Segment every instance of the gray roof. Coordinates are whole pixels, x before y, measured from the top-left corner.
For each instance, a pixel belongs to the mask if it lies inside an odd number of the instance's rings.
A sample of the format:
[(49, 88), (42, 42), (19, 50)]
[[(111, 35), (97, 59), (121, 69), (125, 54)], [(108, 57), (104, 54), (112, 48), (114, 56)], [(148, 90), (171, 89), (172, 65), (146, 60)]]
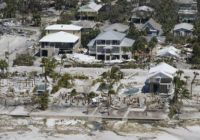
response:
[(88, 4), (84, 5), (83, 6), (79, 8), (78, 12), (98, 12), (102, 7), (102, 5), (98, 4), (97, 4), (94, 2), (89, 2)]
[(116, 24), (112, 24), (103, 29), (104, 32), (112, 30), (115, 31), (115, 30), (121, 32), (125, 32), (130, 28), (128, 27), (130, 26), (119, 23), (114, 23)]
[(79, 26), (80, 26), (84, 28), (91, 28), (91, 29), (95, 28), (96, 24), (95, 22), (86, 20), (80, 20), (76, 21), (72, 21), (73, 24)]
[(124, 38), (120, 45), (120, 46), (125, 47), (131, 47), (134, 43), (136, 41), (128, 38)]
[(152, 19), (149, 19), (146, 23), (142, 24), (135, 24), (138, 29), (141, 30), (145, 25), (149, 23), (150, 24), (157, 30), (161, 30), (162, 29), (162, 25), (161, 25), (151, 18)]
[(126, 35), (126, 34), (118, 32), (111, 30), (110, 31), (104, 32), (98, 35), (95, 40), (122, 40)]
[[(130, 47), (134, 44), (135, 40), (124, 37), (121, 41), (121, 42), (120, 46), (123, 47)], [(86, 46), (90, 47), (94, 46), (95, 41), (99, 39), (96, 38), (92, 40), (88, 43), (88, 45)], [(110, 40), (115, 40), (111, 38), (110, 38)], [(109, 39), (108, 38), (108, 40), (109, 40)]]
[(191, 4), (195, 2), (196, 4), (196, 1), (194, 0), (173, 0), (176, 2), (182, 4)]
[(134, 24), (136, 25), (136, 29), (137, 27), (140, 31), (141, 30), (145, 27), (145, 25), (149, 23), (150, 24), (154, 27), (152, 28), (156, 28), (155, 29), (160, 31), (159, 35), (160, 34), (162, 34), (162, 25), (158, 23), (153, 19), (152, 18), (150, 19), (144, 24)]
[(158, 23), (153, 19), (152, 18), (150, 19), (146, 22), (144, 26), (149, 23), (150, 24), (155, 28), (155, 29), (160, 30), (162, 29), (162, 25)]
[(175, 31), (176, 30), (183, 29), (187, 30), (192, 31), (194, 26), (192, 24), (186, 23), (179, 23), (181, 24), (176, 24), (173, 30)]
[(96, 39), (94, 39), (90, 41), (87, 46), (90, 47), (94, 46), (95, 40)]

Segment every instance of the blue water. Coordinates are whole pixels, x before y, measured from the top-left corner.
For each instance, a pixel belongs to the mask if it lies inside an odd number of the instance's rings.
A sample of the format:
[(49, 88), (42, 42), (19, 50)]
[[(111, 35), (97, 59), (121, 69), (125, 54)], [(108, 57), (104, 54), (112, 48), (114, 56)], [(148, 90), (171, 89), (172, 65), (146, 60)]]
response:
[(134, 94), (139, 92), (139, 88), (131, 88), (133, 89), (129, 89), (122, 94)]

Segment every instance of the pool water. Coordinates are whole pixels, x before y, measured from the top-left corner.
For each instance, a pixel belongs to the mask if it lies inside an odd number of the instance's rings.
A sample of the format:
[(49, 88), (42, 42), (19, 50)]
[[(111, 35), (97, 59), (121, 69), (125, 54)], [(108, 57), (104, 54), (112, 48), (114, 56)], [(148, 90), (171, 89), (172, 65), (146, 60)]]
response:
[(134, 94), (139, 92), (139, 88), (131, 88), (133, 89), (129, 89), (122, 94)]

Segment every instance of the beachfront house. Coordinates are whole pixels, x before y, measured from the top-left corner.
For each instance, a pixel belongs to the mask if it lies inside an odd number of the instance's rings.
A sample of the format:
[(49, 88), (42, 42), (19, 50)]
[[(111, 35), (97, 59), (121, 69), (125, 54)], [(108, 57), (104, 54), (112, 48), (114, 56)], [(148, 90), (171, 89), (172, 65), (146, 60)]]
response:
[(163, 62), (158, 65), (154, 67), (149, 70), (149, 75), (147, 79), (145, 84), (149, 87), (149, 92), (152, 93), (173, 93), (173, 78), (177, 70), (177, 69)]
[(174, 37), (175, 36), (185, 36), (183, 37), (191, 36), (193, 32), (194, 26), (192, 24), (186, 23), (179, 23), (181, 24), (176, 24), (173, 30)]
[(163, 33), (162, 29), (162, 25), (161, 25), (151, 18), (152, 19), (150, 19), (144, 24), (136, 24), (136, 27), (141, 31), (146, 31), (149, 36), (159, 36)]
[(96, 16), (102, 7), (102, 5), (100, 4), (96, 4), (96, 3), (92, 1), (87, 4), (80, 7), (78, 11), (79, 14), (79, 18), (82, 19), (88, 19), (86, 20), (90, 19), (94, 19), (95, 16), (96, 18)]
[(133, 14), (131, 18), (131, 22), (136, 23), (142, 24), (143, 22), (143, 24), (148, 21), (153, 14), (154, 13), (154, 9), (148, 6), (142, 6), (134, 8), (132, 12)]
[(97, 57), (96, 58), (96, 59), (108, 61), (112, 60), (116, 60), (131, 59), (132, 55), (132, 54), (130, 51), (130, 49), (134, 43), (134, 40), (127, 38), (126, 39), (126, 34), (110, 30), (111, 31), (104, 32), (100, 34), (94, 39), (90, 41), (88, 45), (89, 49), (89, 55)]
[(195, 0), (174, 0), (178, 3), (179, 7), (178, 11), (179, 19), (180, 22), (187, 22), (189, 23), (194, 22), (195, 19), (197, 14), (197, 1)]
[(71, 25), (59, 24), (55, 24), (57, 25), (51, 25), (45, 28), (46, 34), (39, 42), (40, 44), (40, 56), (50, 56), (67, 53), (77, 52), (81, 44), (81, 29), (83, 29), (79, 26)]

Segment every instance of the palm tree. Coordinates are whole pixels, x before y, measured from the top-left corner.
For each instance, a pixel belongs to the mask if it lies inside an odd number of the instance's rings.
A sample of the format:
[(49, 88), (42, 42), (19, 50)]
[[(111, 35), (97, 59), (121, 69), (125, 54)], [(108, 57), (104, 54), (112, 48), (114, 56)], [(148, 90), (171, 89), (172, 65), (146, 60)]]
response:
[(180, 93), (181, 100), (181, 102), (183, 98), (189, 98), (189, 94), (190, 94), (188, 89), (184, 88), (183, 88)]
[(175, 76), (173, 80), (174, 87), (175, 89), (174, 90), (174, 94), (173, 103), (177, 103), (178, 101), (178, 94), (179, 94), (181, 89), (183, 89), (184, 81), (179, 78), (181, 77)]
[(150, 41), (148, 45), (149, 45), (151, 56), (152, 59), (152, 51), (155, 47), (158, 41), (156, 37), (153, 37)]
[(56, 66), (56, 62), (55, 58), (52, 58), (51, 60), (47, 58), (42, 58), (42, 63), (44, 67), (44, 71), (45, 83), (45, 88), (46, 90), (46, 85), (48, 81), (47, 76), (48, 76), (53, 73), (53, 71)]
[[(107, 87), (110, 89), (108, 89), (107, 104), (108, 109), (111, 104), (112, 104), (111, 100), (112, 102), (111, 96), (112, 94), (116, 94), (116, 93), (112, 88), (115, 82), (116, 82), (123, 78), (123, 72), (121, 72), (119, 67), (113, 67), (112, 66), (111, 71), (106, 72), (102, 74), (102, 78), (106, 80), (106, 82), (102, 82), (99, 87), (101, 91), (102, 90), (103, 92), (103, 89)], [(108, 114), (109, 116), (109, 112), (108, 110)]]
[(195, 83), (196, 77), (200, 74), (197, 72), (193, 72), (194, 76), (191, 83), (191, 94), (192, 96), (193, 84)]
[(179, 70), (175, 73), (180, 77), (181, 79), (181, 77), (184, 72), (185, 71)]

